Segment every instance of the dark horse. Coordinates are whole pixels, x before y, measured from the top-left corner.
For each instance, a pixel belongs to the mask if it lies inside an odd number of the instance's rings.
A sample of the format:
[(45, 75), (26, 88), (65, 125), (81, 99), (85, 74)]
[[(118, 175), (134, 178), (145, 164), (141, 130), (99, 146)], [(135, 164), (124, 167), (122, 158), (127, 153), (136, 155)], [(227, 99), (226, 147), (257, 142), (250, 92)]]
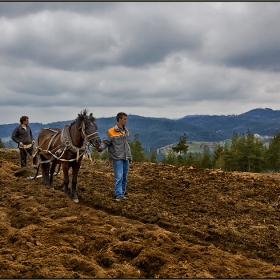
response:
[[(85, 110), (79, 114), (75, 121), (69, 125), (65, 125), (63, 129), (55, 128), (44, 128), (39, 134), (37, 140), (37, 145), (35, 152), (35, 154), (39, 153), (41, 162), (39, 163), (42, 169), (43, 184), (52, 188), (54, 172), (57, 164), (62, 164), (64, 178), (64, 182), (63, 186), (65, 194), (71, 198), (74, 202), (78, 203), (79, 201), (76, 190), (78, 173), (80, 168), (83, 157), (86, 153), (89, 156), (88, 148), (91, 143), (95, 147), (99, 146), (101, 142), (97, 132), (97, 126), (95, 123), (95, 119), (92, 115), (92, 112), (88, 117), (87, 110)], [(69, 182), (69, 169), (72, 168), (72, 183), (71, 192), (68, 188)]]

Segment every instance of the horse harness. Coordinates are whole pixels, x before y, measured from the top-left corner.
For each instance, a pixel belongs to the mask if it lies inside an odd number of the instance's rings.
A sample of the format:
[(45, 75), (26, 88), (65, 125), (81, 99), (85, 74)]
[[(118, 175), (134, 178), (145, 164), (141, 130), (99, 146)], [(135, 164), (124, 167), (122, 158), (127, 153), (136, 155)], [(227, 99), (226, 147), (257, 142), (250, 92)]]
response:
[[(51, 154), (51, 158), (45, 161), (41, 162), (42, 163), (47, 163), (52, 161), (55, 159), (62, 161), (78, 161), (81, 156), (85, 155), (92, 160), (89, 151), (90, 140), (95, 138), (99, 136), (97, 132), (87, 135), (85, 131), (85, 125), (83, 121), (82, 124), (80, 128), (82, 129), (83, 137), (84, 135), (84, 140), (83, 144), (81, 148), (79, 148), (73, 145), (72, 139), (70, 135), (70, 126), (72, 125), (65, 125), (62, 131), (52, 130), (54, 129), (48, 128), (43, 128), (45, 129), (54, 132), (54, 134), (47, 138), (43, 143), (43, 144), (51, 137), (46, 150), (42, 150), (40, 146), (36, 146), (34, 155), (35, 157), (40, 149), (41, 152), (45, 152)], [(69, 150), (78, 156), (75, 157), (77, 158), (67, 160), (62, 158), (64, 154), (67, 150)], [(52, 150), (50, 150), (50, 146), (56, 142), (59, 138), (55, 139), (58, 135), (60, 133), (61, 133), (60, 140), (62, 144)]]

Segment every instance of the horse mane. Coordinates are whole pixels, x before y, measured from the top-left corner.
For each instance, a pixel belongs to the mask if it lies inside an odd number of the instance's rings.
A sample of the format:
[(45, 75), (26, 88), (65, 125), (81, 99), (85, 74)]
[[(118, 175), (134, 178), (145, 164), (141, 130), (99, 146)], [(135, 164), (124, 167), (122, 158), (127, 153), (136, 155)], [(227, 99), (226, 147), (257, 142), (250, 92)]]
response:
[(85, 118), (83, 117), (87, 117), (90, 121), (95, 122), (96, 118), (91, 115), (93, 114), (88, 115), (90, 116), (87, 115), (88, 111), (89, 110), (85, 109), (81, 111), (80, 114), (78, 114), (77, 118), (70, 124), (72, 125), (76, 123), (80, 124), (79, 123)]
[(85, 117), (83, 116), (87, 116), (88, 111), (89, 110), (85, 109), (84, 110), (80, 112), (80, 116)]

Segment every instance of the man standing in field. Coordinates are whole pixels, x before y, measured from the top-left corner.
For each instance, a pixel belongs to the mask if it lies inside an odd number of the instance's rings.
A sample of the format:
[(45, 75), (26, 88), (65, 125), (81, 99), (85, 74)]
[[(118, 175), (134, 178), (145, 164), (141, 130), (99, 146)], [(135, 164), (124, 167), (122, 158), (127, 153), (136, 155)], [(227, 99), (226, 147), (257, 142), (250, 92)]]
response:
[[(22, 116), (20, 119), (20, 125), (15, 128), (11, 137), (13, 141), (17, 143), (20, 151), (20, 160), (21, 166), (22, 168), (27, 166), (27, 164), (26, 159), (28, 155), (32, 157), (33, 147), (35, 141), (33, 137), (32, 132), (28, 124), (29, 124), (29, 120), (28, 116)], [(36, 157), (34, 157), (33, 160), (33, 165), (37, 164), (36, 163)]]
[(113, 162), (114, 172), (115, 194), (115, 201), (121, 201), (128, 198), (125, 195), (126, 192), (127, 178), (129, 168), (129, 164), (132, 162), (132, 158), (130, 148), (130, 142), (129, 131), (125, 126), (127, 122), (127, 113), (121, 112), (116, 115), (117, 124), (113, 127), (108, 130), (100, 145), (97, 149), (100, 153), (108, 147), (109, 160)]

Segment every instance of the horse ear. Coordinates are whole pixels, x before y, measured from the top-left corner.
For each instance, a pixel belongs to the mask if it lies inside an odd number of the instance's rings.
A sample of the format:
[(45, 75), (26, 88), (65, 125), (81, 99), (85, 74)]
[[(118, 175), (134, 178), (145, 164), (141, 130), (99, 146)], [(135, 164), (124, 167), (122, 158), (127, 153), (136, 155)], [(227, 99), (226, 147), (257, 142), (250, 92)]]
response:
[(78, 114), (78, 116), (77, 120), (82, 121), (84, 120), (84, 116), (80, 114)]
[(91, 112), (89, 116), (92, 117), (92, 113)]

